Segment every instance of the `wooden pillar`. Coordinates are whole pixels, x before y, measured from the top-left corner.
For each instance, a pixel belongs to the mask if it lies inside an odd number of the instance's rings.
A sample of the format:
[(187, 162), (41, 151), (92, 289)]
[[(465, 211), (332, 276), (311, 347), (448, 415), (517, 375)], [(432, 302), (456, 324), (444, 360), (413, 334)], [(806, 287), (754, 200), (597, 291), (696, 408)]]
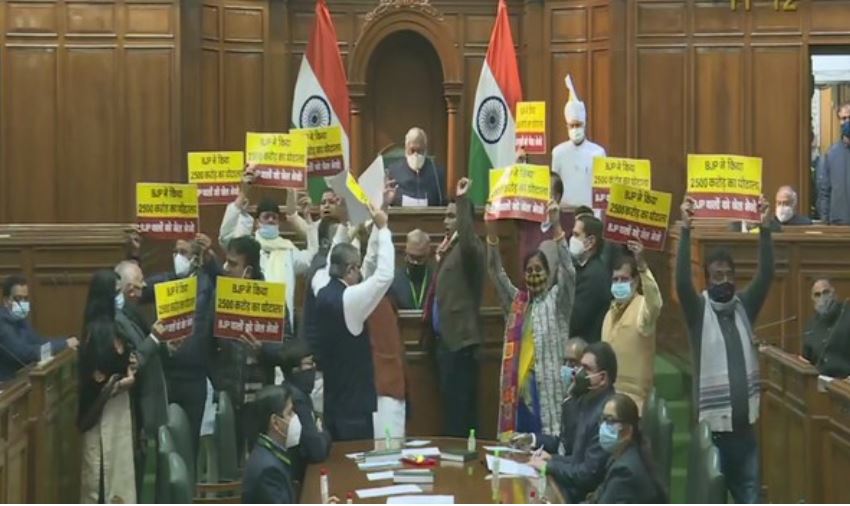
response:
[(459, 145), (458, 140), (460, 136), (458, 121), (458, 111), (462, 93), (462, 83), (444, 83), (444, 87), (447, 111), (447, 161), (446, 174), (447, 194), (454, 198), (455, 194), (455, 186), (459, 178), (457, 162), (459, 154)]
[(353, 175), (358, 176), (364, 171), (363, 151), (364, 142), (361, 111), (365, 96), (365, 83), (350, 83), (349, 84), (350, 108), (350, 128), (349, 137), (350, 159), (350, 170)]

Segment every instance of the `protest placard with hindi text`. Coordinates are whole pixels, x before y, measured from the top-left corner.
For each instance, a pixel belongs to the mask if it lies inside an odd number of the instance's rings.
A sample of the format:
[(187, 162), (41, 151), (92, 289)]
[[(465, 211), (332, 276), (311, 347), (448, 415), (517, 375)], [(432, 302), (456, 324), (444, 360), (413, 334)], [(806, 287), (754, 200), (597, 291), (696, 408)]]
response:
[(308, 177), (319, 176), (323, 177), (335, 175), (344, 169), (344, 161), (341, 129), (339, 125), (305, 129), (294, 129), (289, 132), (293, 134), (297, 133), (307, 136), (307, 173)]
[(606, 209), (608, 202), (608, 197), (611, 186), (617, 184), (647, 190), (651, 189), (651, 165), (649, 160), (606, 157), (595, 157), (593, 163), (592, 208), (597, 209)]
[(762, 158), (728, 155), (688, 155), (688, 177), (687, 194), (696, 201), (694, 218), (725, 218), (753, 222), (761, 221), (758, 204), (762, 191)]
[(281, 283), (273, 283), (255, 280), (219, 276), (216, 285), (216, 307), (214, 336), (222, 338), (238, 339), (250, 333), (259, 341), (274, 342), (282, 342), (284, 335), (285, 301), (285, 285)]
[(646, 249), (652, 250), (663, 251), (667, 235), (672, 196), (670, 193), (628, 187), (623, 185), (615, 184), (610, 187), (608, 207), (605, 218), (603, 237), (607, 240), (622, 243), (632, 240), (639, 240)]
[(537, 101), (533, 102), (517, 102), (516, 107), (516, 127), (515, 132), (516, 142), (516, 146), (524, 149), (528, 154), (542, 154), (547, 152), (546, 125), (546, 103), (542, 101)]
[(198, 189), (199, 205), (220, 204), (231, 203), (239, 195), (239, 188), (244, 170), (244, 154), (238, 150), (233, 152), (188, 152), (188, 183), (196, 184)]
[(157, 320), (165, 327), (165, 333), (159, 337), (164, 341), (184, 338), (192, 334), (193, 330), (197, 296), (197, 276), (166, 282), (154, 284)]
[(137, 222), (141, 233), (149, 237), (157, 239), (193, 239), (199, 230), (197, 187), (193, 184), (147, 183), (137, 183), (136, 190)]
[(308, 141), (306, 136), (302, 133), (285, 134), (281, 133), (261, 133), (247, 132), (246, 137), (246, 158), (248, 163), (257, 164), (255, 185), (275, 188), (298, 189), (305, 189), (307, 182), (307, 153)]
[(548, 203), (550, 198), (550, 172), (547, 166), (524, 164), (518, 164), (508, 167), (490, 170), (489, 177), (490, 197), (489, 195), (490, 209), (486, 219), (490, 220), (507, 219), (519, 219), (531, 221), (542, 222), (546, 219)]

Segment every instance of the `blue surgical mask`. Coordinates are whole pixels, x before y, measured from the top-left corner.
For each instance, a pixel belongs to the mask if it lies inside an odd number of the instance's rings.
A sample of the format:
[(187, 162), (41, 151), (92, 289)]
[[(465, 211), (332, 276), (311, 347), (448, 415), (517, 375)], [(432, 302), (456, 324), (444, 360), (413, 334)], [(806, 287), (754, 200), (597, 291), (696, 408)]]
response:
[(125, 304), (125, 297), (123, 292), (120, 292), (116, 294), (114, 299), (115, 303), (115, 309), (120, 312), (123, 308)]
[(611, 292), (614, 298), (618, 301), (624, 301), (631, 297), (632, 293), (632, 289), (631, 282), (622, 281), (624, 282), (613, 282), (611, 286)]
[(266, 240), (272, 240), (278, 238), (280, 234), (278, 225), (270, 224), (262, 224), (259, 229), (259, 233), (260, 237)]
[(574, 368), (568, 365), (562, 365), (560, 373), (561, 373), (561, 378), (565, 385), (567, 390), (569, 390), (573, 382), (574, 376)]
[(30, 310), (30, 305), (29, 301), (21, 301), (17, 302), (14, 302), (12, 307), (10, 311), (11, 316), (16, 320), (20, 321), (26, 319), (29, 314)]
[(600, 446), (607, 452), (612, 452), (616, 447), (619, 441), (620, 426), (614, 423), (606, 422), (602, 422), (599, 426), (599, 430), (598, 434)]

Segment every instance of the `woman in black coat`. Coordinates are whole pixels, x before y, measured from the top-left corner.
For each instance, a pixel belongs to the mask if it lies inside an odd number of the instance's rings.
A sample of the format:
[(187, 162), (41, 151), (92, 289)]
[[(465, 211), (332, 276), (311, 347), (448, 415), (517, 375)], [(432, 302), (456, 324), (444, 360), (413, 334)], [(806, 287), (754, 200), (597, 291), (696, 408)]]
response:
[(644, 447), (639, 427), (640, 418), (637, 406), (631, 398), (623, 394), (618, 393), (605, 403), (599, 430), (599, 443), (611, 456), (604, 480), (594, 495), (595, 502), (602, 504), (627, 503), (667, 503), (667, 497), (654, 472), (652, 461)]

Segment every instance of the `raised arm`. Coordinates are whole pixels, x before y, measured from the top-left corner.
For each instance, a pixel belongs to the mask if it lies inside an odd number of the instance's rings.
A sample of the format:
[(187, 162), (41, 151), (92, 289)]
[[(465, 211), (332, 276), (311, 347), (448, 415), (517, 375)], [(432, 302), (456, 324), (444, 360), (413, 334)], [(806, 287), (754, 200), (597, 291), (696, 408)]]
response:
[(751, 323), (755, 321), (762, 306), (767, 297), (774, 275), (774, 255), (771, 229), (769, 225), (772, 218), (769, 203), (762, 197), (759, 204), (762, 215), (762, 223), (759, 234), (759, 259), (756, 274), (753, 280), (739, 296), (746, 310)]
[(660, 313), (663, 304), (660, 290), (656, 281), (648, 266), (643, 254), (643, 245), (638, 241), (629, 241), (627, 245), (629, 249), (633, 254), (635, 258), (643, 292), (644, 298), (644, 303), (640, 309), (638, 324), (640, 333), (645, 336), (655, 336), (656, 323)]
[(680, 239), (676, 261), (676, 290), (680, 305), (684, 311), (688, 326), (695, 323), (700, 317), (700, 310), (699, 297), (693, 284), (691, 262), (691, 228), (695, 202), (692, 198), (686, 197), (681, 207), (682, 211), (682, 225), (680, 235)]
[(560, 219), (560, 204), (553, 201), (549, 205), (549, 219), (552, 224), (557, 255), (556, 278), (556, 285), (558, 289), (556, 306), (561, 313), (565, 321), (569, 322), (572, 315), (575, 299), (576, 280), (577, 276), (572, 256), (569, 250), (565, 232), (562, 227)]
[[(304, 229), (307, 245), (306, 249), (296, 251), (293, 256), (293, 267), (295, 275), (301, 275), (307, 272), (311, 265), (312, 261), (319, 249), (318, 232), (317, 228), (307, 225)], [(295, 216), (303, 222), (305, 221), (296, 214)]]
[(501, 258), (499, 247), (498, 226), (496, 220), (484, 221), (487, 229), (487, 264), (488, 272), (496, 288), (496, 292), (503, 310), (507, 315), (510, 312), (513, 301), (519, 291), (512, 282), (504, 269)]
[(377, 229), (378, 253), (377, 266), (373, 275), (360, 283), (347, 288), (343, 295), (343, 303), (346, 325), (352, 334), (359, 335), (362, 331), (364, 323), (374, 310), (391, 285), (394, 278), (395, 250), (392, 241), (392, 235), (386, 224), (387, 220), (386, 215), (383, 211), (376, 211), (375, 216), (375, 225)]
[(458, 242), (466, 271), (473, 277), (478, 278), (475, 274), (483, 268), (481, 263), (486, 254), (480, 239), (475, 235), (474, 218), (474, 206), (468, 198), (468, 192), (471, 182), (468, 178), (461, 178), (457, 184), (456, 190), (457, 226)]
[(378, 228), (373, 226), (367, 244), (367, 249), (362, 264), (361, 271), (364, 279), (367, 279), (372, 276), (377, 268), (379, 241)]

